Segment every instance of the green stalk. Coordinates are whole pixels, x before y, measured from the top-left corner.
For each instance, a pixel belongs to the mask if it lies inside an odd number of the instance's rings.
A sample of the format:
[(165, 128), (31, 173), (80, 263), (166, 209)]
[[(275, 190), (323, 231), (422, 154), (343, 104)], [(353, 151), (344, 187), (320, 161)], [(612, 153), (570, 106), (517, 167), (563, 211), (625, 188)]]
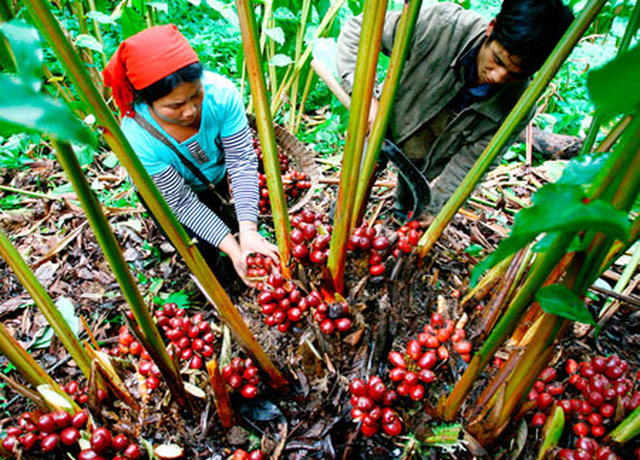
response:
[(283, 274), (289, 277), (289, 265), (291, 254), (290, 225), (287, 206), (283, 188), (274, 129), (264, 77), (262, 70), (262, 61), (258, 43), (258, 38), (251, 0), (235, 0), (243, 39), (243, 46), (256, 117), (256, 123), (262, 148), (264, 166), (277, 241), (283, 268)]
[(75, 335), (53, 301), (20, 254), (11, 243), (4, 233), (0, 231), (0, 254), (12, 269), (20, 282), (27, 290), (37, 306), (53, 329), (85, 377), (89, 380), (91, 375), (91, 359), (79, 340)]
[[(293, 71), (283, 82), (281, 87), (276, 94), (281, 95), (288, 93), (293, 81), (307, 63), (311, 55), (313, 47), (313, 40), (312, 40), (303, 53), (300, 59), (295, 62)], [(315, 31), (313, 38), (320, 38), (328, 31), (329, 27), (344, 4), (348, 0), (337, 0), (330, 7)], [(276, 114), (281, 107), (284, 101), (282, 97), (277, 97), (272, 104), (272, 114)]]
[(0, 21), (5, 22), (11, 20), (15, 15), (13, 12), (11, 0), (0, 0)]
[(305, 107), (309, 92), (315, 75), (315, 71), (310, 67), (307, 75), (307, 79), (305, 84), (301, 101), (297, 110), (297, 115), (294, 124), (292, 128), (290, 128), (293, 135), (297, 134), (300, 128), (305, 109)]
[[(57, 393), (68, 402), (74, 412), (81, 410), (77, 405), (64, 391), (31, 356), (8, 332), (2, 323), (0, 323), (0, 352), (15, 366), (18, 371), (33, 388), (37, 388), (42, 385), (48, 385)], [(47, 398), (43, 398), (46, 404), (53, 409), (57, 407), (53, 407)]]
[(610, 434), (610, 438), (615, 442), (621, 444), (625, 443), (634, 438), (640, 435), (640, 407), (638, 407), (626, 417)]
[(538, 453), (537, 460), (543, 460), (549, 451), (556, 447), (562, 436), (565, 424), (565, 418), (563, 409), (559, 405), (554, 405), (550, 414), (547, 419), (542, 432), (543, 441), (542, 442)]
[[(640, 21), (640, 3), (637, 2), (635, 6), (622, 38), (621, 43), (616, 53), (616, 57), (627, 52), (631, 41), (637, 32)], [(582, 155), (591, 151), (603, 121), (599, 114), (596, 112), (589, 127), (579, 155)]]
[(98, 200), (88, 183), (70, 144), (53, 141), (53, 145), (57, 153), (58, 160), (64, 169), (84, 210), (98, 242), (116, 278), (139, 327), (141, 333), (151, 346), (146, 350), (160, 370), (174, 398), (179, 405), (184, 406), (186, 402), (187, 397), (179, 370), (168, 355), (164, 343), (151, 314), (147, 307), (124, 258), (120, 247)]
[(202, 256), (168, 206), (146, 171), (121, 130), (117, 120), (105, 103), (54, 16), (50, 12), (45, 0), (28, 0), (26, 4), (36, 25), (47, 40), (76, 87), (79, 96), (87, 107), (91, 107), (107, 143), (126, 169), (143, 198), (169, 238), (183, 258), (189, 268), (215, 303), (221, 317), (229, 326), (237, 338), (269, 376), (274, 386), (278, 388), (287, 386), (287, 382), (268, 357), (211, 271)]
[[(107, 64), (106, 56), (104, 50), (105, 50), (104, 46), (104, 42), (101, 31), (100, 25), (96, 19), (93, 19), (92, 22), (96, 38), (101, 45), (102, 45), (103, 51), (100, 55), (102, 63), (103, 68), (105, 68)], [(92, 12), (96, 12), (95, 0), (88, 0), (89, 7)]]
[(335, 222), (330, 244), (330, 251), (327, 266), (331, 274), (334, 289), (339, 293), (344, 293), (344, 272), (347, 248), (347, 242), (352, 226), (352, 215), (354, 211), (355, 193), (354, 185), (358, 182), (360, 174), (360, 168), (364, 142), (368, 128), (367, 123), (376, 75), (376, 70), (380, 49), (386, 9), (386, 2), (382, 3), (375, 0), (367, 0), (364, 5), (363, 22), (357, 59), (353, 92), (342, 164), (335, 216)]
[(552, 270), (564, 256), (566, 249), (573, 239), (574, 233), (562, 233), (557, 236), (547, 252), (538, 255), (527, 278), (522, 287), (517, 293), (491, 333), (483, 343), (480, 349), (475, 354), (466, 370), (444, 403), (443, 417), (447, 420), (451, 420), (455, 417), (477, 377), (482, 371), (495, 352), (518, 325), (518, 321), (524, 311), (533, 299), (536, 292), (542, 286)]
[[(299, 61), (302, 52), (303, 40), (311, 4), (310, 0), (304, 0), (299, 24), (296, 35), (296, 43), (294, 61)], [(296, 110), (298, 94), (299, 80), (299, 72), (293, 80), (293, 81), (290, 93), (291, 106), (289, 122), (289, 129), (292, 133), (295, 127), (297, 111)]]
[(73, 10), (76, 16), (78, 21), (79, 27), (81, 33), (87, 35), (89, 34), (85, 14), (83, 2), (82, 0), (75, 0)]
[[(640, 244), (633, 254), (630, 261), (625, 267), (619, 279), (614, 286), (613, 291), (620, 294), (625, 290), (638, 265), (640, 262)], [(614, 302), (614, 299), (608, 299), (605, 304), (601, 309), (598, 317), (601, 318), (605, 315), (607, 311)], [(602, 265), (600, 270), (603, 270)]]
[(423, 0), (411, 0), (404, 3), (396, 34), (396, 38), (392, 51), (376, 117), (369, 137), (359, 178), (357, 184), (354, 208), (351, 225), (356, 228), (364, 215), (364, 211), (371, 189), (371, 179), (380, 154), (380, 149), (384, 140), (396, 93), (408, 51), (412, 40), (415, 25)]
[(606, 2), (606, 0), (591, 0), (572, 23), (565, 34), (503, 123), (460, 185), (431, 224), (419, 242), (419, 255), (421, 259), (427, 255), (450, 221), (468, 197), (499, 154), (517, 127), (534, 105), (537, 100), (580, 39), (582, 35)]

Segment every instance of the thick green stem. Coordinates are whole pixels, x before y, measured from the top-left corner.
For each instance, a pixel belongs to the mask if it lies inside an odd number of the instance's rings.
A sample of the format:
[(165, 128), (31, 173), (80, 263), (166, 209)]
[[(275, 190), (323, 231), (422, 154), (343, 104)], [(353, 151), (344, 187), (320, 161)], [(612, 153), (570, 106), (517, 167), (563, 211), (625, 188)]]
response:
[(330, 251), (327, 264), (333, 283), (333, 288), (341, 294), (344, 290), (344, 271), (347, 249), (347, 242), (352, 226), (352, 215), (354, 211), (355, 193), (354, 184), (358, 184), (363, 147), (368, 127), (367, 123), (376, 75), (376, 70), (381, 44), (386, 8), (386, 2), (382, 3), (375, 0), (367, 0), (364, 7), (363, 22), (355, 74), (355, 79), (342, 164), (335, 216), (335, 223), (330, 245)]
[(640, 407), (638, 407), (630, 414), (611, 432), (610, 436), (613, 441), (621, 444), (625, 443), (639, 435), (640, 435)]
[(419, 254), (422, 259), (427, 255), (448, 224), (482, 178), (485, 173), (500, 153), (518, 125), (530, 111), (542, 93), (600, 10), (607, 0), (591, 0), (574, 21), (520, 99), (496, 133), (484, 151), (460, 185), (431, 224), (419, 242)]
[(86, 214), (88, 220), (123, 293), (141, 331), (151, 346), (147, 351), (162, 373), (164, 378), (168, 385), (172, 395), (181, 406), (185, 404), (187, 397), (179, 370), (174, 364), (167, 352), (160, 333), (128, 267), (116, 238), (97, 198), (91, 189), (70, 144), (53, 141), (53, 145), (56, 150), (58, 159), (68, 176)]
[(412, 0), (404, 4), (402, 14), (398, 26), (395, 40), (376, 117), (368, 141), (359, 179), (357, 183), (354, 211), (352, 217), (352, 227), (357, 226), (364, 213), (364, 207), (370, 193), (371, 177), (379, 157), (380, 151), (386, 132), (393, 104), (408, 51), (412, 41), (414, 27), (422, 4), (422, 0)]
[(196, 247), (172, 212), (159, 192), (125, 137), (115, 117), (110, 111), (56, 20), (49, 10), (45, 0), (30, 0), (26, 4), (36, 25), (47, 40), (76, 87), (78, 95), (87, 107), (91, 107), (107, 143), (127, 170), (138, 190), (167, 235), (210, 297), (214, 301), (222, 319), (227, 323), (238, 339), (270, 377), (274, 386), (283, 387), (288, 384), (258, 343)]
[(251, 0), (236, 0), (236, 4), (243, 38), (243, 46), (256, 117), (256, 122), (263, 154), (263, 162), (265, 171), (276, 236), (285, 275), (288, 275), (288, 270), (291, 254), (290, 227), (285, 196), (283, 188), (274, 129), (262, 67), (262, 61), (259, 47), (258, 38)]
[(0, 231), (0, 254), (12, 269), (22, 285), (26, 288), (36, 305), (45, 317), (66, 349), (74, 360), (88, 381), (91, 375), (91, 359), (79, 340), (75, 335), (49, 295), (19, 253), (14, 247), (4, 233)]

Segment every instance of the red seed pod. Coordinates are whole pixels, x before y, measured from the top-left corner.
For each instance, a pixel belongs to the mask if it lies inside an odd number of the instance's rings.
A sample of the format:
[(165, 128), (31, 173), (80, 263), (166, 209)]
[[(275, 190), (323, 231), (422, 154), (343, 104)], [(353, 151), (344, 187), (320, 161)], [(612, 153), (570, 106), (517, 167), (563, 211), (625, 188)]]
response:
[(254, 451), (250, 452), (247, 460), (264, 460), (264, 454), (259, 450), (252, 450)]
[(382, 427), (386, 434), (390, 436), (395, 436), (399, 435), (402, 431), (402, 425), (400, 421), (396, 419), (393, 423), (387, 424), (383, 424)]
[(356, 407), (355, 407), (351, 409), (351, 416), (353, 421), (357, 423), (357, 422), (361, 421), (361, 420), (363, 416), (363, 412), (359, 409)]
[(195, 354), (194, 354), (190, 362), (189, 367), (192, 369), (201, 369), (203, 365), (203, 361), (201, 357), (199, 355)]
[(588, 425), (582, 422), (580, 422), (573, 425), (573, 431), (576, 436), (585, 436), (588, 434), (589, 430)]
[(71, 421), (71, 414), (63, 410), (57, 410), (53, 412), (52, 411), (51, 415), (57, 428), (64, 428), (70, 425)]
[(552, 397), (549, 393), (543, 392), (538, 395), (536, 402), (539, 409), (543, 410), (549, 407), (550, 407), (553, 402), (553, 398)]
[(365, 437), (370, 437), (376, 434), (378, 430), (378, 425), (370, 425), (362, 424), (361, 427), (361, 431)]
[(443, 345), (437, 348), (437, 355), (439, 359), (444, 361), (448, 359), (449, 357), (449, 352), (447, 348)]
[(428, 369), (421, 369), (418, 375), (420, 380), (425, 383), (432, 383), (435, 379), (436, 375), (435, 374), (432, 370)]
[(18, 442), (17, 438), (13, 436), (8, 436), (2, 441), (2, 445), (4, 449), (10, 452), (13, 452), (15, 447)]
[(365, 382), (361, 379), (357, 378), (350, 383), (349, 388), (352, 394), (359, 397), (362, 396), (366, 396), (367, 394), (367, 386)]
[(335, 331), (336, 327), (335, 323), (333, 320), (329, 319), (324, 319), (320, 324), (320, 331), (326, 335), (330, 335)]
[(373, 399), (367, 396), (360, 396), (357, 402), (357, 408), (363, 412), (369, 412), (375, 405)]
[(83, 429), (86, 424), (88, 420), (88, 414), (84, 411), (80, 411), (75, 414), (72, 418), (71, 422), (71, 426), (77, 429)]
[(368, 390), (368, 394), (373, 400), (377, 402), (382, 400), (383, 397), (386, 392), (386, 388), (385, 384), (381, 381), (377, 382), (372, 386), (369, 386)]
[(73, 445), (79, 440), (80, 436), (79, 430), (72, 427), (68, 427), (61, 431), (60, 436), (60, 440), (64, 445), (69, 446)]
[(591, 428), (591, 433), (594, 437), (599, 438), (605, 435), (605, 427), (602, 425), (592, 425)]
[(369, 271), (372, 276), (380, 276), (384, 274), (386, 268), (384, 264), (378, 264), (376, 265), (372, 265), (369, 267)]
[(571, 413), (572, 409), (571, 401), (566, 399), (565, 399), (558, 401), (558, 405), (561, 407), (565, 414), (565, 419), (567, 415)]
[(103, 427), (94, 430), (91, 436), (90, 443), (91, 441), (91, 448), (95, 451), (99, 453), (105, 453), (109, 448), (111, 444), (112, 438), (110, 431)]
[(54, 450), (58, 447), (59, 440), (59, 436), (54, 433), (50, 433), (52, 434), (48, 434), (41, 439), (41, 443), (40, 445), (43, 451), (46, 453), (52, 452)]
[(349, 331), (351, 328), (352, 323), (351, 319), (344, 317), (343, 318), (339, 318), (335, 320), (335, 324), (338, 331), (343, 333)]
[(572, 359), (568, 359), (565, 365), (565, 372), (569, 375), (573, 374), (574, 373), (578, 370), (578, 364), (576, 360)]
[(436, 336), (431, 335), (427, 337), (425, 344), (426, 347), (431, 348), (437, 348), (440, 346), (440, 342), (437, 338)]
[(472, 348), (472, 346), (470, 342), (465, 340), (463, 340), (453, 344), (453, 348), (457, 353), (462, 354), (466, 354), (470, 352)]
[(312, 263), (318, 264), (322, 264), (326, 261), (327, 257), (325, 252), (319, 250), (315, 250), (310, 253), (309, 258)]
[(28, 433), (27, 433), (19, 438), (19, 441), (22, 445), (25, 451), (27, 451), (31, 450), (38, 440), (39, 439), (38, 435), (32, 432)]
[(604, 402), (604, 398), (602, 394), (596, 391), (591, 391), (588, 396), (588, 400), (591, 405), (596, 407), (600, 407)]
[(430, 369), (436, 364), (437, 360), (436, 353), (432, 351), (428, 351), (421, 356), (417, 363), (420, 368), (425, 369)]
[(417, 384), (412, 387), (410, 391), (410, 397), (415, 401), (420, 401), (424, 397), (425, 389), (424, 391), (424, 386), (420, 384)]
[(111, 441), (111, 448), (116, 451), (120, 451), (126, 447), (129, 443), (128, 439), (127, 438), (124, 434), (117, 434)]
[(549, 394), (553, 396), (557, 396), (561, 395), (564, 391), (564, 386), (560, 383), (553, 383), (548, 385), (546, 389)]
[(543, 369), (541, 373), (540, 374), (539, 379), (546, 383), (547, 383), (557, 378), (557, 371), (552, 367), (548, 367), (544, 369)]
[(12, 437), (10, 436), (17, 437), (21, 435), (22, 435), (23, 431), (20, 427), (16, 426), (11, 426), (6, 429), (6, 433), (8, 437)]
[(233, 389), (237, 389), (241, 387), (243, 382), (241, 376), (237, 374), (232, 374), (234, 375), (231, 375), (228, 381), (228, 383)]
[(412, 386), (416, 385), (419, 381), (418, 375), (414, 372), (411, 372), (411, 371), (406, 373), (405, 378), (404, 380), (407, 385)]
[(403, 355), (396, 351), (391, 351), (388, 356), (389, 360), (393, 365), (397, 367), (406, 368), (406, 364)]
[(123, 453), (124, 458), (128, 460), (134, 460), (140, 457), (141, 455), (141, 450), (139, 446), (137, 444), (131, 443), (126, 448)]
[(544, 424), (546, 420), (546, 416), (545, 414), (541, 412), (537, 412), (534, 416), (531, 423), (533, 427), (542, 427)]
[(382, 401), (382, 405), (387, 407), (393, 405), (393, 403), (397, 400), (398, 396), (398, 395), (395, 391), (391, 390), (387, 390), (383, 397)]
[(565, 448), (559, 451), (558, 456), (558, 460), (576, 460), (575, 457), (573, 450)]
[(44, 414), (39, 417), (37, 421), (37, 426), (40, 431), (44, 433), (53, 433), (56, 427), (54, 419), (51, 414)]
[(390, 371), (389, 375), (391, 380), (395, 382), (398, 382), (404, 380), (406, 373), (406, 369), (404, 369), (400, 367), (395, 367), (390, 370)]
[(389, 245), (389, 239), (385, 236), (378, 236), (372, 239), (372, 247), (377, 250), (381, 251), (387, 249)]
[(241, 390), (241, 394), (244, 398), (248, 399), (252, 399), (256, 397), (258, 392), (256, 385), (248, 384), (243, 386)]
[(415, 361), (419, 360), (422, 354), (422, 348), (418, 341), (416, 340), (412, 340), (408, 342), (406, 352), (409, 357)]

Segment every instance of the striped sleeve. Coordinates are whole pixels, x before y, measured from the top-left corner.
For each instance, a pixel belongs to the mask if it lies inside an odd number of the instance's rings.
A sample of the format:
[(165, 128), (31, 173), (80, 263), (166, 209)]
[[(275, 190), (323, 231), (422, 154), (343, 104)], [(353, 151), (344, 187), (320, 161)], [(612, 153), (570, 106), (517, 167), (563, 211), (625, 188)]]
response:
[(238, 221), (246, 221), (257, 222), (259, 195), (258, 177), (257, 173), (258, 159), (252, 144), (252, 135), (247, 125), (244, 129), (233, 135), (221, 139), (225, 154), (225, 160), (232, 187), (236, 213)]
[(199, 200), (197, 196), (173, 167), (169, 167), (162, 172), (151, 177), (169, 206), (181, 223), (192, 231), (200, 238), (207, 241), (217, 248), (222, 241), (230, 232), (229, 228), (224, 223), (214, 212)]

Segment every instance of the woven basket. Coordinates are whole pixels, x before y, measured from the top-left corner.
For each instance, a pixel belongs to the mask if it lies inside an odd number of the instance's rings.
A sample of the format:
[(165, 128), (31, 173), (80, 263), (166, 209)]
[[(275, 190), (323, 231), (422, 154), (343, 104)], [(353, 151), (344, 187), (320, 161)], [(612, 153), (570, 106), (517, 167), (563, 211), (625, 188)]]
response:
[[(297, 201), (288, 209), (289, 214), (295, 213), (307, 204), (310, 200), (319, 184), (320, 174), (317, 165), (315, 161), (313, 152), (282, 126), (274, 124), (275, 137), (277, 145), (289, 156), (291, 165), (294, 169), (306, 173), (308, 179), (311, 183), (311, 187), (298, 197)], [(249, 122), (250, 126), (253, 130), (257, 131), (254, 115), (248, 115)]]

